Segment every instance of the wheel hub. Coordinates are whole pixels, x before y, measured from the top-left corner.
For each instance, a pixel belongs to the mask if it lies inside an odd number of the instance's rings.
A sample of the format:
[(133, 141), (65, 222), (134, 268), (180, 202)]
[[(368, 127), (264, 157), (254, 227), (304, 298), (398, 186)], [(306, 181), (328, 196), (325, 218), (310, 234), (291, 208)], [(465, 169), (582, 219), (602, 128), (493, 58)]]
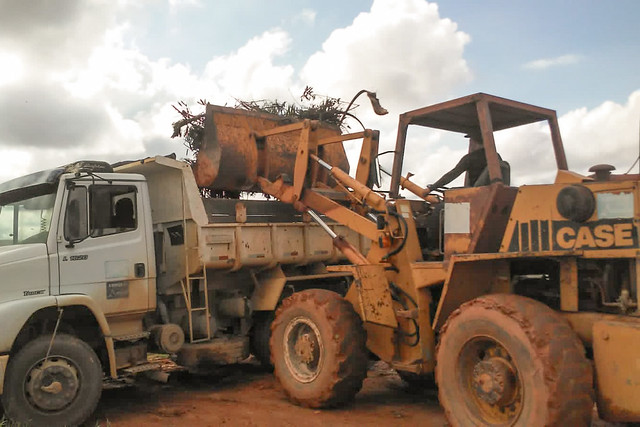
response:
[(290, 321), (285, 329), (284, 340), (284, 358), (288, 369), (292, 376), (298, 381), (304, 383), (312, 382), (320, 373), (323, 362), (323, 345), (320, 332), (314, 322), (305, 317), (297, 317)]
[(298, 340), (295, 345), (295, 349), (296, 353), (299, 357), (301, 362), (308, 364), (313, 361), (313, 351), (315, 347), (313, 340), (309, 334), (303, 334)]
[(79, 388), (77, 369), (67, 361), (59, 358), (45, 360), (34, 366), (29, 373), (25, 382), (25, 390), (31, 401), (38, 407), (44, 410), (54, 411), (62, 409), (71, 403), (77, 395)]
[(504, 406), (513, 402), (516, 392), (516, 381), (515, 372), (509, 361), (501, 357), (492, 357), (488, 359), (480, 361), (475, 365), (472, 376), (472, 382), (473, 388), (477, 396), (482, 400), (491, 405), (497, 405)]

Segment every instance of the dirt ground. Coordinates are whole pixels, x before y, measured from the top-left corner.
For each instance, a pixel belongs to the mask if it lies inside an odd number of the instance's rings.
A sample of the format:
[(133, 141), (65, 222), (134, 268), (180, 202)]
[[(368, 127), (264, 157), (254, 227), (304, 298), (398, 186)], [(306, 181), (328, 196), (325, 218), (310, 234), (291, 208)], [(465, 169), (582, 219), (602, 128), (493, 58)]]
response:
[[(135, 386), (119, 389), (105, 390), (94, 416), (86, 423), (85, 427), (128, 426), (142, 427), (159, 426), (186, 426), (190, 427), (213, 426), (302, 426), (306, 427), (333, 426), (361, 427), (366, 426), (407, 426), (442, 427), (449, 426), (438, 403), (436, 389), (411, 389), (385, 362), (377, 362), (371, 366), (362, 389), (357, 395), (354, 402), (341, 408), (326, 410), (307, 409), (290, 404), (271, 373), (266, 371), (256, 362), (249, 362), (222, 368), (214, 375), (196, 376), (178, 372), (173, 373), (168, 382), (163, 383), (143, 378), (137, 381)], [(624, 424), (605, 422), (599, 419), (594, 407), (594, 417), (590, 427), (623, 427)]]
[(362, 389), (353, 403), (339, 409), (317, 410), (302, 408), (289, 403), (272, 375), (254, 363), (246, 363), (227, 367), (215, 375), (204, 377), (173, 374), (169, 382), (164, 384), (149, 380), (139, 381), (135, 387), (104, 391), (94, 418), (87, 426), (187, 426), (191, 427), (228, 425), (233, 426), (364, 426), (443, 426), (447, 425), (442, 411), (438, 404), (435, 390), (412, 391), (386, 364), (379, 362), (370, 369)]

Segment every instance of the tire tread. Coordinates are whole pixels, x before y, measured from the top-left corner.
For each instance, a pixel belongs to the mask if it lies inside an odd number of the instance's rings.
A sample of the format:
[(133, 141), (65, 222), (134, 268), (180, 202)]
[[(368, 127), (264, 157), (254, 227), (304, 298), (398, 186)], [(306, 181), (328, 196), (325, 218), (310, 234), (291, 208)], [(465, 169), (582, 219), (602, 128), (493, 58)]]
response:
[[(284, 318), (283, 314), (292, 307), (309, 304), (322, 315), (327, 322), (331, 330), (331, 334), (338, 346), (338, 352), (335, 357), (337, 363), (329, 368), (330, 372), (330, 379), (324, 388), (320, 390), (311, 398), (301, 398), (295, 395), (286, 387), (282, 387), (290, 400), (299, 405), (312, 408), (334, 407), (352, 400), (361, 387), (367, 371), (366, 334), (360, 318), (354, 310), (351, 304), (334, 292), (322, 289), (310, 289), (296, 293), (284, 300), (278, 309), (271, 327), (272, 334), (278, 327), (283, 326)], [(275, 374), (278, 379), (280, 374), (275, 358), (280, 353), (274, 346), (274, 339), (270, 341), (271, 361), (275, 368)]]
[[(535, 356), (542, 361), (544, 372), (544, 379), (548, 392), (547, 404), (548, 414), (547, 425), (570, 425), (574, 426), (589, 425), (593, 406), (593, 374), (591, 365), (586, 357), (584, 348), (566, 319), (546, 305), (526, 297), (510, 294), (493, 294), (474, 299), (462, 305), (451, 314), (441, 329), (440, 334), (441, 339), (436, 347), (436, 354), (440, 357), (440, 342), (454, 320), (471, 307), (479, 305), (485, 309), (498, 311), (517, 322), (525, 333), (536, 352)], [(441, 375), (436, 364), (436, 383)], [(441, 390), (439, 396), (441, 404), (444, 400)], [(445, 414), (450, 411), (444, 402)]]

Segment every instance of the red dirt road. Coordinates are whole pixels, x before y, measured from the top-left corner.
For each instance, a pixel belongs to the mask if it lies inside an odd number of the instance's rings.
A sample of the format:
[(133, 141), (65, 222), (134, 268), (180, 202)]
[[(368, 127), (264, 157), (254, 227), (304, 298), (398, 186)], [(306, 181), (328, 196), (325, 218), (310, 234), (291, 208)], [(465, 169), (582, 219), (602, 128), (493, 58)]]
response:
[(384, 363), (377, 363), (369, 372), (363, 387), (353, 403), (341, 408), (321, 411), (299, 407), (289, 403), (274, 378), (256, 365), (249, 363), (227, 367), (216, 376), (202, 377), (188, 377), (177, 375), (167, 384), (156, 383), (148, 380), (142, 381), (135, 387), (117, 390), (105, 390), (93, 420), (87, 426), (187, 426), (191, 427), (228, 425), (233, 426), (302, 426), (306, 427), (325, 426), (435, 426), (439, 427), (447, 425), (441, 409), (438, 404), (435, 390), (413, 391)]

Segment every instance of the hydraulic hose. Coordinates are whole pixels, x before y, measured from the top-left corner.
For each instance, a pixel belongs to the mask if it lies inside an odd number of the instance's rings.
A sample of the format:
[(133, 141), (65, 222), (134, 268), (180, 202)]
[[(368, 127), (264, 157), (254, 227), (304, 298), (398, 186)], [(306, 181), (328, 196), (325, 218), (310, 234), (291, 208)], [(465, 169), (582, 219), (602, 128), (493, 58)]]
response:
[(407, 236), (408, 230), (408, 225), (405, 219), (400, 215), (396, 212), (389, 210), (389, 214), (393, 216), (398, 219), (398, 220), (401, 225), (403, 237), (400, 245), (385, 255), (382, 259), (384, 261), (402, 251), (406, 243)]

